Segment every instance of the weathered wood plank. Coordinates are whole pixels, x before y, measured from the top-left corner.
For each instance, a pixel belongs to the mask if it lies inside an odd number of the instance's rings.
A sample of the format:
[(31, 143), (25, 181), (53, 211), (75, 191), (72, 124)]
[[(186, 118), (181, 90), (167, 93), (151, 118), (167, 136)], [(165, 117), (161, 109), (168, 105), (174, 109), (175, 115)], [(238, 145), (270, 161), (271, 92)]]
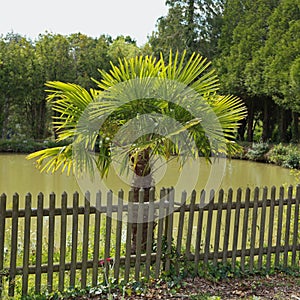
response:
[(275, 267), (278, 267), (280, 262), (280, 250), (282, 234), (282, 230), (283, 214), (283, 206), (284, 192), (284, 188), (282, 187), (280, 187), (279, 196), (279, 201), (278, 218), (277, 227), (276, 246), (275, 260), (274, 265), (275, 263)]
[(168, 190), (168, 200), (169, 204), (167, 216), (168, 219), (167, 236), (166, 238), (167, 244), (166, 263), (165, 270), (167, 273), (170, 272), (171, 262), (172, 251), (173, 231), (173, 224), (174, 204), (174, 189), (172, 188)]
[(100, 240), (100, 236), (101, 216), (101, 211), (100, 213), (101, 207), (101, 191), (98, 191), (96, 195), (96, 208), (95, 217), (94, 238), (93, 256), (92, 277), (92, 285), (95, 286), (98, 284), (98, 276), (99, 260)]
[(35, 286), (35, 292), (40, 294), (41, 290), (41, 276), (42, 272), (41, 268), (42, 264), (42, 259), (43, 231), (43, 216), (44, 200), (44, 196), (41, 192), (40, 194), (39, 192), (37, 202), (37, 207), (36, 236), (36, 265)]
[[(36, 266), (29, 266), (29, 274), (35, 274), (36, 270)], [(16, 275), (22, 275), (22, 272), (23, 268), (21, 267), (16, 267)], [(130, 264), (134, 266), (135, 260), (135, 255), (131, 255), (130, 258)], [(76, 264), (76, 268), (77, 270), (81, 270), (82, 266), (82, 262), (77, 262)], [(54, 264), (53, 267), (54, 272), (59, 272), (59, 264)], [(42, 273), (47, 273), (47, 264), (43, 264), (45, 265), (42, 265)], [(156, 254), (152, 252), (151, 257), (151, 262), (153, 262), (154, 264), (156, 258)], [(146, 259), (146, 254), (142, 254), (141, 257), (141, 262), (145, 263)], [(87, 262), (88, 268), (92, 268), (93, 263), (92, 259)], [(69, 261), (67, 264), (66, 262), (66, 271), (70, 271), (71, 265)], [(120, 261), (122, 265), (125, 265), (125, 257), (120, 257)], [(254, 255), (258, 255), (260, 250), (259, 248), (255, 248), (254, 251)], [(189, 258), (189, 261), (194, 261), (195, 257), (192, 253)], [(222, 259), (223, 255), (222, 251), (218, 253), (218, 259)], [(209, 260), (213, 260), (213, 252), (211, 252), (208, 256)], [(276, 248), (277, 247), (273, 246), (272, 245), (271, 252), (275, 254)], [(246, 249), (245, 254), (247, 255), (245, 256), (250, 256), (250, 249)], [(227, 253), (228, 258), (232, 258), (232, 252), (231, 250)], [(263, 252), (263, 254), (267, 254), (268, 248), (269, 247), (264, 247)], [(241, 257), (241, 250), (237, 250), (237, 257)], [(200, 253), (200, 260), (204, 260), (204, 253)], [(284, 251), (284, 245), (280, 246), (280, 252), (283, 253)], [(297, 245), (296, 250), (300, 252), (300, 245)], [(288, 251), (292, 251), (292, 246), (289, 246)], [(9, 268), (4, 268), (4, 272), (9, 271)], [(180, 262), (183, 259), (181, 258)]]
[(284, 255), (284, 259), (283, 263), (285, 269), (286, 268), (288, 267), (288, 249), (290, 237), (291, 215), (291, 210), (292, 206), (291, 202), (293, 194), (293, 188), (291, 185), (288, 189), (288, 203), (286, 207), (286, 217), (285, 235), (284, 244), (285, 248)]
[(242, 193), (242, 189), (240, 187), (237, 191), (236, 202), (237, 206), (236, 204), (234, 223), (233, 236), (232, 256), (232, 269), (235, 269), (236, 265), (237, 251), (238, 244), (238, 240), (240, 233), (240, 210)]
[(184, 190), (181, 194), (181, 199), (179, 215), (178, 222), (178, 228), (177, 241), (176, 250), (178, 255), (180, 255), (182, 248), (182, 242), (183, 232), (184, 222), (185, 210), (185, 206), (187, 198), (187, 194)]
[(233, 190), (229, 188), (228, 193), (227, 208), (226, 213), (225, 228), (224, 235), (223, 250), (223, 254), (222, 263), (225, 265), (227, 263), (228, 253), (229, 240), (230, 234), (231, 218), (232, 204), (233, 194)]
[(32, 194), (28, 193), (25, 198), (25, 212), (24, 227), (23, 258), (23, 266), (22, 287), (22, 295), (27, 295), (28, 291), (28, 274), (29, 276), (28, 270), (29, 264), (30, 238), (31, 214), (31, 210)]
[(160, 193), (160, 197), (159, 214), (158, 226), (157, 241), (156, 260), (155, 267), (155, 278), (158, 279), (160, 275), (161, 262), (162, 252), (163, 232), (164, 213), (164, 208), (165, 196), (166, 194), (165, 189), (161, 189)]
[(77, 256), (78, 238), (78, 213), (79, 199), (79, 195), (76, 191), (73, 195), (73, 207), (72, 228), (72, 240), (71, 257), (70, 278), (70, 287), (73, 288), (75, 287), (76, 273)]
[[(24, 217), (25, 213), (24, 209), (19, 208), (18, 217)], [(6, 215), (7, 219), (12, 217), (12, 210), (7, 208)], [(78, 214), (80, 215), (84, 214), (84, 207), (79, 205), (78, 210)], [(61, 216), (61, 208), (55, 208), (55, 216)], [(67, 215), (73, 215), (73, 208), (68, 206), (67, 211)], [(49, 216), (49, 208), (44, 208), (43, 213), (44, 216)], [(119, 210), (117, 205), (112, 205), (112, 212), (115, 213)], [(100, 210), (101, 213), (107, 213), (107, 206), (102, 206)], [(37, 209), (32, 208), (32, 216), (35, 217), (37, 216)], [(189, 204), (184, 205), (184, 211), (187, 212), (190, 210)], [(222, 210), (227, 210), (227, 202), (223, 202)], [(91, 214), (96, 214), (96, 208), (91, 206)], [(266, 204), (267, 208), (271, 206), (271, 200), (267, 199)], [(123, 205), (124, 212), (128, 212), (128, 205)], [(255, 202), (249, 202), (249, 208), (253, 208)], [(195, 207), (195, 212), (200, 210), (199, 203)], [(241, 209), (245, 209), (245, 203), (241, 201)], [(180, 204), (178, 208), (177, 206), (174, 211), (176, 213), (180, 211)], [(288, 199), (283, 199), (283, 205), (287, 205)], [(258, 207), (262, 207), (263, 203), (262, 201), (258, 201)], [(275, 206), (279, 206), (279, 200), (275, 199)], [(236, 203), (232, 202), (232, 209), (236, 209)], [(209, 211), (209, 206), (206, 206), (202, 209), (205, 211)], [(214, 203), (213, 210), (217, 210), (217, 203)], [(155, 209), (159, 209), (159, 204), (155, 202)], [(291, 204), (293, 205), (297, 202), (294, 197)], [(179, 202), (174, 202), (177, 204)], [(147, 206), (147, 204), (144, 205)], [(166, 208), (166, 203), (165, 206)]]
[(121, 250), (122, 230), (123, 210), (123, 205), (124, 193), (121, 189), (118, 193), (118, 206), (117, 219), (116, 238), (115, 254), (114, 273), (114, 277), (118, 283), (119, 280), (120, 270), (120, 262)]
[(245, 262), (247, 243), (248, 225), (249, 216), (249, 212), (250, 196), (251, 193), (249, 188), (246, 189), (245, 198), (245, 203), (243, 220), (242, 235), (242, 239), (241, 258), (241, 270), (244, 271), (245, 271)]
[(108, 261), (112, 258), (110, 256), (111, 242), (111, 237), (112, 217), (112, 205), (113, 193), (111, 190), (107, 192), (107, 207), (106, 222), (105, 231), (104, 260), (105, 271), (104, 272), (104, 279), (106, 282), (108, 277), (109, 278), (110, 265), (110, 261)]
[[(293, 233), (293, 237), (292, 256), (292, 264), (293, 266), (296, 265), (297, 252), (296, 250), (298, 242), (299, 226), (300, 217), (299, 214), (300, 196), (300, 186), (299, 184), (296, 188), (296, 200), (294, 212), (294, 218)], [(300, 262), (300, 258), (299, 256), (299, 260)], [(300, 256), (300, 253), (299, 254)]]
[(200, 194), (200, 203), (199, 205), (202, 209), (200, 209), (198, 215), (196, 236), (195, 251), (195, 257), (194, 262), (195, 266), (194, 271), (195, 269), (195, 274), (198, 274), (198, 267), (200, 259), (200, 251), (202, 238), (203, 220), (203, 207), (204, 209), (205, 203), (205, 198), (206, 194), (204, 190), (202, 190)]
[(219, 251), (220, 235), (221, 231), (222, 217), (222, 206), (224, 195), (224, 191), (222, 188), (219, 192), (218, 199), (218, 206), (216, 220), (215, 234), (214, 243), (214, 249), (213, 247), (214, 255), (213, 262), (214, 266), (216, 266), (218, 261), (217, 255)]
[(196, 196), (196, 192), (194, 189), (191, 194), (190, 207), (188, 222), (187, 233), (186, 241), (186, 245), (185, 256), (188, 257), (191, 253), (191, 244), (193, 232), (194, 217), (195, 207)]
[(269, 221), (268, 240), (268, 246), (266, 262), (266, 269), (268, 272), (271, 268), (271, 263), (272, 251), (271, 251), (273, 243), (273, 237), (274, 221), (275, 203), (276, 192), (276, 188), (274, 185), (271, 189), (271, 204), (269, 212)]
[(61, 197), (61, 208), (60, 237), (60, 262), (59, 279), (59, 283), (58, 285), (59, 291), (63, 292), (64, 291), (65, 283), (65, 273), (66, 253), (66, 247), (67, 233), (66, 235), (67, 229), (67, 194), (68, 193), (64, 192)]
[(155, 213), (154, 207), (155, 195), (155, 189), (151, 188), (149, 192), (149, 202), (148, 221), (147, 237), (146, 254), (146, 261), (145, 272), (145, 276), (148, 280), (150, 278), (150, 274), (151, 258), (153, 246), (153, 242), (154, 234), (153, 229), (154, 231)]
[(137, 218), (137, 228), (136, 247), (136, 251), (135, 272), (135, 276), (134, 276), (136, 281), (139, 281), (140, 277), (141, 260), (142, 248), (143, 233), (144, 221), (144, 205), (145, 189), (141, 188), (138, 195), (139, 197), (138, 207)]
[(50, 292), (54, 291), (53, 290), (53, 278), (54, 248), (54, 242), (55, 234), (54, 236), (55, 228), (55, 212), (54, 214), (56, 197), (54, 193), (50, 193), (49, 204), (49, 213), (48, 234), (48, 263), (47, 284), (47, 290)]
[(259, 195), (259, 189), (257, 186), (254, 191), (254, 205), (252, 213), (252, 223), (251, 228), (250, 247), (250, 253), (249, 268), (250, 272), (253, 272), (254, 266), (254, 252), (256, 240), (257, 223), (258, 209), (258, 204), (257, 206)]
[[(5, 237), (6, 211), (6, 202), (7, 198), (5, 194), (1, 194), (0, 199), (0, 270), (3, 270), (4, 266), (4, 257), (5, 241)], [(3, 288), (3, 277), (1, 273), (0, 278), (0, 299), (2, 294)]]
[(16, 264), (17, 253), (18, 243), (18, 218), (19, 200), (19, 196), (16, 192), (13, 196), (12, 220), (11, 233), (10, 257), (9, 281), (9, 289), (8, 294), (10, 297), (14, 297), (15, 289)]
[(132, 190), (129, 191), (128, 206), (128, 214), (127, 225), (126, 242), (125, 267), (124, 276), (125, 282), (128, 282), (129, 280), (130, 270), (130, 266), (132, 238), (132, 233), (133, 213), (133, 207), (134, 191)]
[(207, 222), (206, 231), (205, 241), (204, 250), (204, 263), (207, 264), (208, 262), (208, 256), (210, 252), (210, 247), (211, 231), (212, 225), (213, 207), (215, 195), (215, 191), (213, 190), (210, 191), (210, 192), (208, 208)]
[(263, 199), (264, 205), (262, 206), (261, 213), (260, 227), (259, 244), (259, 249), (261, 249), (260, 253), (259, 251), (258, 262), (258, 269), (261, 270), (263, 266), (262, 264), (263, 260), (263, 252), (265, 232), (265, 228), (266, 212), (266, 202), (268, 190), (267, 187), (264, 187), (263, 192), (263, 196), (262, 201)]
[(82, 259), (81, 280), (81, 288), (83, 289), (86, 287), (87, 283), (87, 262), (88, 258), (89, 238), (90, 217), (90, 193), (86, 191), (85, 195), (84, 204), (85, 209), (84, 216), (83, 232), (82, 247)]

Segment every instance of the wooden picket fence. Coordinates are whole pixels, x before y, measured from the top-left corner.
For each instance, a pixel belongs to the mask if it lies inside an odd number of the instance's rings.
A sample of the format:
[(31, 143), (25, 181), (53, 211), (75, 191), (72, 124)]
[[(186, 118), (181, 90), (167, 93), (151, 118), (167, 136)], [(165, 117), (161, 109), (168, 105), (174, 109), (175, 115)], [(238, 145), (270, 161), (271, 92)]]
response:
[[(262, 189), (256, 188), (252, 191), (248, 188), (243, 192), (240, 188), (234, 193), (231, 189), (226, 193), (221, 189), (216, 195), (213, 190), (208, 194), (203, 191), (189, 195), (185, 191), (178, 196), (173, 189), (162, 189), (157, 196), (154, 189), (150, 189), (150, 202), (144, 203), (144, 190), (139, 191), (139, 203), (133, 203), (133, 194), (131, 190), (126, 200), (122, 190), (115, 196), (111, 191), (103, 195), (99, 191), (93, 200), (88, 191), (83, 198), (75, 192), (70, 200), (65, 192), (60, 197), (61, 206), (57, 207), (56, 195), (52, 194), (46, 199), (42, 193), (37, 196), (35, 208), (31, 194), (26, 195), (24, 208), (19, 207), (20, 200), (18, 194), (14, 195), (11, 204), (4, 193), (0, 197), (0, 292), (12, 296), (18, 293), (25, 295), (33, 291), (37, 292), (58, 290), (62, 291), (68, 287), (78, 287), (95, 286), (104, 280), (113, 277), (118, 281), (122, 279), (126, 282), (133, 278), (138, 281), (142, 275), (147, 278), (159, 278), (162, 271), (177, 270), (181, 261), (188, 261), (193, 267), (196, 275), (200, 266), (224, 264), (250, 271), (262, 269), (269, 270), (274, 267), (297, 267), (300, 259), (299, 224), (300, 185), (295, 188), (289, 186), (287, 194), (282, 186), (277, 193), (276, 187)], [(141, 247), (143, 224), (138, 222), (136, 235), (137, 243), (135, 254), (131, 254), (132, 242), (133, 216), (135, 210), (138, 220), (143, 220), (146, 211), (149, 219), (146, 250)]]

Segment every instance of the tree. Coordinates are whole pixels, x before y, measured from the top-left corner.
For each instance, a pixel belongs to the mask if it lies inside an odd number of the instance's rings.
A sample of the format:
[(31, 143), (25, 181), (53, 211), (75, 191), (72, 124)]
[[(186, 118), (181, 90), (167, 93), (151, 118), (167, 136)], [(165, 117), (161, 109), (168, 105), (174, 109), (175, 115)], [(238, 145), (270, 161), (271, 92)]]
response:
[[(300, 6), (299, 2), (290, 0), (282, 0), (269, 19), (269, 35), (264, 48), (261, 54), (265, 61), (265, 67), (263, 71), (264, 85), (263, 87), (265, 92), (272, 97), (275, 102), (280, 106), (282, 111), (289, 109), (292, 111), (293, 123), (292, 135), (295, 142), (299, 139), (298, 128), (298, 113), (300, 112), (299, 93), (296, 87), (295, 90), (295, 71), (300, 55), (299, 46), (300, 48)], [(286, 128), (282, 128), (282, 140), (284, 140), (284, 136), (286, 133)]]
[(140, 50), (137, 46), (135, 41), (133, 40), (128, 36), (126, 37), (122, 36), (118, 36), (112, 43), (109, 47), (108, 52), (108, 57), (111, 62), (112, 60), (112, 63), (117, 64), (119, 58), (126, 58), (128, 59), (136, 56), (140, 54)]
[(242, 98), (248, 107), (247, 134), (248, 141), (253, 141), (253, 133), (255, 117), (259, 119), (262, 112), (263, 128), (262, 140), (267, 141), (271, 136), (271, 122), (270, 107), (274, 105), (272, 97), (264, 92), (263, 85), (263, 79), (264, 62), (259, 54), (264, 47), (267, 40), (269, 31), (268, 20), (277, 6), (279, 1), (277, 0), (270, 1), (262, 0), (246, 0), (240, 1), (228, 0), (224, 12), (224, 22), (219, 45), (222, 51), (219, 57), (215, 62), (217, 66), (221, 82), (222, 90), (227, 93), (232, 93)]
[(28, 116), (27, 105), (35, 96), (36, 89), (33, 85), (33, 81), (36, 79), (34, 71), (34, 48), (31, 41), (17, 34), (12, 33), (8, 34), (0, 40), (0, 102), (1, 104), (0, 121), (1, 138), (23, 137), (25, 133), (31, 138), (35, 136), (35, 131), (28, 122)]
[(194, 52), (198, 52), (209, 59), (212, 59), (217, 53), (217, 45), (222, 23), (223, 0), (169, 0), (165, 2), (169, 7), (168, 15), (157, 20), (157, 31), (148, 39), (157, 56), (161, 52), (167, 56), (169, 49), (180, 51), (186, 50), (189, 56)]
[[(209, 63), (199, 55), (195, 54), (186, 58), (184, 53), (180, 58), (177, 52), (174, 57), (171, 52), (167, 64), (163, 56), (158, 60), (152, 57), (144, 56), (120, 60), (118, 65), (113, 65), (110, 72), (100, 71), (102, 79), (97, 82), (99, 89), (88, 91), (78, 85), (59, 82), (47, 82), (50, 91), (48, 99), (53, 104), (53, 109), (60, 113), (55, 124), (58, 134), (58, 141), (72, 139), (68, 146), (42, 150), (28, 156), (29, 159), (36, 159), (42, 171), (72, 170), (81, 173), (98, 171), (104, 177), (114, 160), (118, 161), (121, 171), (133, 170), (134, 201), (138, 201), (139, 188), (144, 188), (146, 202), (149, 195), (149, 190), (153, 184), (151, 160), (156, 154), (162, 156), (167, 160), (176, 155), (183, 165), (188, 157), (196, 158), (200, 154), (208, 158), (213, 154), (232, 152), (238, 147), (234, 142), (234, 136), (240, 120), (245, 117), (245, 110), (238, 98), (217, 95), (218, 82), (213, 70), (209, 70)], [(143, 232), (143, 244), (146, 240), (147, 223)], [(133, 249), (135, 249), (136, 237), (133, 233)], [(92, 149), (97, 149), (96, 155), (90, 153)], [(132, 233), (136, 232), (135, 225)]]
[(149, 38), (149, 42), (155, 53), (158, 58), (161, 52), (165, 55), (168, 54), (170, 48), (176, 51), (182, 52), (188, 48), (187, 41), (187, 35), (184, 16), (181, 6), (177, 4), (170, 7), (167, 16), (158, 19), (157, 24), (157, 31), (153, 32)]
[[(96, 87), (94, 83), (91, 80), (92, 77), (96, 77), (98, 74), (97, 68), (102, 69), (109, 69), (109, 58), (108, 54), (109, 44), (108, 38), (104, 36), (100, 36), (99, 38), (92, 38), (80, 33), (76, 33), (68, 36), (68, 40), (70, 45), (70, 56), (73, 66), (74, 64), (76, 78), (75, 83), (80, 85), (87, 89), (92, 87)], [(55, 79), (49, 79), (50, 80), (57, 80)]]

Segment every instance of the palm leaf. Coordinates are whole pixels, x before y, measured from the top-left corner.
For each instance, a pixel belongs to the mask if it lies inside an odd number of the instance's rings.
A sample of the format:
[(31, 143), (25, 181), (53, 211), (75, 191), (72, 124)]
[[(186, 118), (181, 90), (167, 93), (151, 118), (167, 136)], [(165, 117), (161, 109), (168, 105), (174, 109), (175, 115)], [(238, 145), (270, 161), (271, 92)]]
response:
[[(196, 157), (200, 153), (207, 157), (213, 152), (236, 151), (237, 145), (233, 142), (239, 123), (246, 115), (246, 110), (241, 101), (234, 96), (220, 96), (216, 93), (219, 86), (217, 77), (209, 62), (200, 55), (195, 53), (188, 58), (185, 51), (181, 56), (177, 51), (174, 55), (171, 51), (167, 61), (162, 55), (158, 60), (151, 56), (139, 56), (129, 59), (120, 59), (117, 65), (112, 64), (109, 72), (99, 70), (101, 77), (100, 81), (93, 79), (99, 89), (89, 91), (75, 84), (52, 81), (46, 83), (48, 95), (47, 99), (55, 114), (53, 121), (54, 126), (58, 134), (57, 140), (71, 140), (71, 145), (64, 147), (57, 147), (36, 152), (26, 158), (31, 159), (36, 159), (38, 167), (43, 171), (49, 171), (66, 170), (81, 173), (89, 171), (92, 175), (97, 170), (102, 177), (106, 175), (115, 156), (115, 149), (119, 155), (117, 160), (120, 165), (120, 173), (128, 170), (132, 158), (133, 166), (137, 161), (138, 155), (144, 151), (150, 151), (150, 155), (161, 155), (170, 160), (174, 153), (183, 164), (188, 157)], [(136, 119), (140, 121), (139, 125), (148, 126), (147, 119), (142, 123), (143, 116), (152, 116), (154, 122), (162, 131), (154, 131), (142, 134), (133, 142), (134, 133), (129, 133), (117, 139), (117, 135), (121, 128), (125, 129), (128, 122)], [(180, 126), (168, 126), (168, 118), (175, 120)], [(163, 120), (155, 117), (160, 115), (167, 118)]]

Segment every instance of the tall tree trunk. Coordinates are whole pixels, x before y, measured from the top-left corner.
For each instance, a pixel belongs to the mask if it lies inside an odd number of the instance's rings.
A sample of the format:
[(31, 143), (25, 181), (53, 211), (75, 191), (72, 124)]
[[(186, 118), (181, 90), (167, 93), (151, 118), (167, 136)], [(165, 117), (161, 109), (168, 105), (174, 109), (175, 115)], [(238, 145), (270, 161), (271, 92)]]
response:
[(299, 141), (299, 113), (296, 112), (292, 112), (292, 142), (298, 143), (297, 142)]
[(269, 111), (270, 109), (269, 104), (270, 104), (267, 98), (264, 98), (263, 101), (263, 125), (262, 140), (263, 142), (267, 142), (269, 140), (270, 136), (270, 129), (269, 131), (270, 125), (270, 120)]
[(247, 123), (247, 121), (248, 120), (245, 119), (241, 120), (240, 124), (241, 122), (241, 124), (238, 129), (238, 138), (240, 141), (244, 141), (245, 139), (245, 135)]
[(252, 98), (249, 102), (248, 108), (247, 125), (247, 141), (249, 142), (253, 142), (253, 132), (254, 114), (254, 105), (253, 100)]
[(192, 53), (195, 49), (195, 41), (196, 37), (195, 28), (195, 19), (194, 21), (195, 15), (195, 0), (190, 0), (188, 1), (187, 18), (187, 30), (186, 39), (187, 37), (186, 44), (188, 53)]
[(289, 112), (284, 109), (281, 110), (280, 124), (279, 128), (280, 136), (280, 141), (283, 142), (287, 142), (288, 140), (287, 130), (288, 126), (288, 122), (287, 121), (288, 117), (287, 115), (288, 113)]

